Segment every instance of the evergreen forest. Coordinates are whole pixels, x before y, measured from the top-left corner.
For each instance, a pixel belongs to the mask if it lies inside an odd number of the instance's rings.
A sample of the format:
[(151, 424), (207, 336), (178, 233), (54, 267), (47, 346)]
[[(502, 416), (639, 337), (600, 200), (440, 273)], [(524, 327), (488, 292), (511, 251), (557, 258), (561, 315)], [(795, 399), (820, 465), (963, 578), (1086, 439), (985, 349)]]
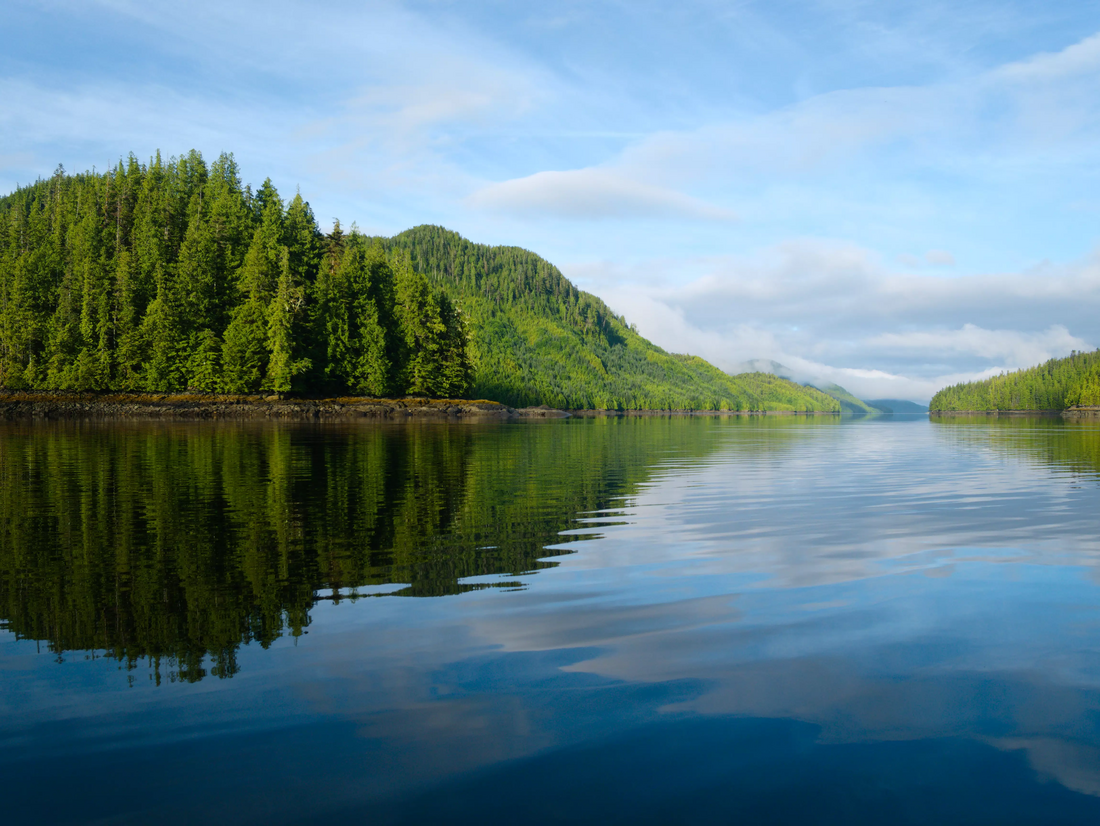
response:
[(380, 245), (336, 227), (322, 236), (308, 203), (297, 194), (286, 204), (268, 179), (255, 192), (243, 185), (233, 156), (224, 154), (208, 166), (197, 151), (165, 161), (158, 155), (145, 165), (132, 156), (107, 173), (67, 175), (63, 169), (0, 200), (0, 386), (16, 389), (80, 390), (351, 393), (365, 395), (460, 396), (468, 391), (471, 375), (464, 320), (445, 294), (432, 290), (424, 276), (412, 270), (407, 256), (386, 254)]
[(426, 274), (432, 286), (448, 295), (469, 320), (475, 366), (474, 395), (518, 406), (543, 404), (570, 409), (632, 409), (753, 410), (841, 412), (840, 403), (822, 391), (769, 374), (753, 372), (731, 376), (698, 357), (668, 353), (639, 335), (626, 319), (613, 313), (599, 298), (577, 289), (555, 266), (523, 248), (477, 245), (442, 227), (420, 226), (388, 239), (378, 239), (388, 251), (408, 253), (415, 269)]
[(0, 386), (12, 389), (240, 393), (484, 398), (518, 406), (544, 404), (563, 408), (840, 411), (838, 401), (817, 390), (760, 372), (731, 376), (698, 357), (668, 353), (649, 342), (597, 298), (577, 289), (551, 264), (522, 248), (479, 246), (441, 227), (421, 226), (390, 238), (372, 238), (339, 225), (323, 234), (308, 203), (298, 194), (286, 202), (268, 179), (254, 191), (243, 183), (233, 155), (224, 153), (209, 165), (193, 150), (184, 156), (140, 162), (133, 154), (109, 171), (69, 175), (63, 170), (0, 199)]
[(1100, 406), (1100, 350), (1091, 352), (1074, 352), (1068, 357), (1049, 360), (1044, 364), (975, 382), (963, 383), (942, 389), (930, 401), (930, 411), (1053, 411), (1076, 407)]

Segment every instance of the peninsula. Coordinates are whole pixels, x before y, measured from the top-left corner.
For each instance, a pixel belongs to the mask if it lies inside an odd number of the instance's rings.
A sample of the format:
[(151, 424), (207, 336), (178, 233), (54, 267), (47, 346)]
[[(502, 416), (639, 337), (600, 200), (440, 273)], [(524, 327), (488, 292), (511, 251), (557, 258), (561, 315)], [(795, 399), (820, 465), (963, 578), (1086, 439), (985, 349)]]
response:
[[(110, 171), (69, 175), (63, 170), (0, 199), (0, 387), (12, 392), (167, 394), (229, 394), (235, 406), (286, 394), (315, 405), (347, 396), (389, 400), (391, 407), (403, 398), (484, 399), (514, 408), (541, 406), (560, 409), (629, 411), (652, 410), (839, 413), (842, 405), (827, 394), (763, 372), (731, 376), (698, 357), (668, 353), (648, 341), (595, 296), (579, 290), (548, 262), (523, 248), (479, 246), (441, 227), (421, 226), (390, 238), (371, 238), (337, 223), (324, 234), (300, 193), (285, 203), (269, 179), (255, 190), (243, 184), (231, 153), (209, 164), (193, 150), (179, 157), (141, 162), (133, 155)], [(99, 404), (90, 396), (64, 404)]]
[(940, 390), (930, 401), (930, 411), (934, 414), (979, 413), (1003, 414), (1022, 413), (1058, 413), (1068, 417), (1100, 414), (1100, 349), (1092, 352), (1074, 352), (1068, 357), (1050, 360), (1040, 365), (1004, 374), (980, 381), (959, 384)]

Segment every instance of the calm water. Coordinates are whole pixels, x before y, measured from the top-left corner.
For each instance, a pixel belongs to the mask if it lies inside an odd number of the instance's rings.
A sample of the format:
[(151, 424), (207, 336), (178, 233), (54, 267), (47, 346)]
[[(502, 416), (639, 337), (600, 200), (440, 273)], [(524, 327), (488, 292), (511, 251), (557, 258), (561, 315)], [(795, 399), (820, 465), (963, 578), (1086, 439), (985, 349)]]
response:
[(437, 426), (4, 425), (0, 436), (0, 822), (23, 823), (557, 823), (1100, 823), (1100, 425), (1044, 421), (812, 420), (777, 417), (601, 420)]

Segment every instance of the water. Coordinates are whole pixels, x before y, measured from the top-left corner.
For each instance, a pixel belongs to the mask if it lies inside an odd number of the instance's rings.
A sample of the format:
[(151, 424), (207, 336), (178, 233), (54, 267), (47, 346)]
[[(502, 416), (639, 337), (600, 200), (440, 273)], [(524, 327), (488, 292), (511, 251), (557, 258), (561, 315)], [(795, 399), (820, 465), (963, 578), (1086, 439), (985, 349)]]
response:
[(375, 823), (1097, 823), (1100, 806), (1100, 425), (1041, 420), (767, 418), (597, 420), (436, 426), (10, 425), (0, 426), (0, 769), (3, 823), (329, 823), (338, 818)]

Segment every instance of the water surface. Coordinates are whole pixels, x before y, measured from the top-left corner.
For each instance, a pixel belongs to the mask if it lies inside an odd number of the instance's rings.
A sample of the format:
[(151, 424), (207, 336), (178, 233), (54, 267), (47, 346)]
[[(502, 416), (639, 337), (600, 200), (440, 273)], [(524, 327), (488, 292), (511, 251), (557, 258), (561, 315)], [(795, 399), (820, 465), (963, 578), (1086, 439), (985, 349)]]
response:
[(729, 417), (396, 426), (81, 424), (0, 426), (0, 760), (6, 823), (319, 823), (342, 817), (379, 823), (1097, 823), (1100, 807), (1100, 426), (1051, 420), (759, 418)]

